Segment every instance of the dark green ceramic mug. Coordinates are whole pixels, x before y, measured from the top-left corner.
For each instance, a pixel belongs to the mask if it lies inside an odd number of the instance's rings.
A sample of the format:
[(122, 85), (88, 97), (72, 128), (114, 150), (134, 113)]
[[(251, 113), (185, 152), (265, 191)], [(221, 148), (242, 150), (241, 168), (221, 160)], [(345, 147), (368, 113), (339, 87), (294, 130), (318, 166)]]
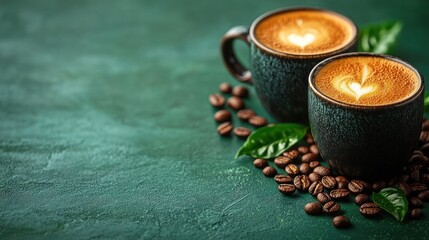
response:
[(310, 127), (316, 143), (320, 150), (321, 155), (338, 173), (353, 178), (361, 178), (370, 180), (385, 179), (398, 173), (407, 162), (418, 142), (423, 117), (424, 83), (423, 78), (416, 69), (407, 63), (395, 57), (368, 53), (347, 53), (326, 59), (314, 67), (309, 76), (309, 88), (308, 92), (309, 116)]
[[(221, 44), (221, 53), (225, 66), (234, 77), (243, 82), (254, 84), (257, 94), (263, 105), (269, 112), (280, 121), (308, 122), (307, 105), (308, 74), (317, 63), (326, 58), (342, 53), (356, 50), (357, 27), (351, 20), (335, 12), (314, 8), (292, 8), (290, 9), (282, 9), (266, 13), (255, 20), (250, 28), (241, 26), (231, 28), (223, 37)], [(237, 38), (245, 42), (250, 46), (250, 70), (241, 64), (234, 53), (233, 43)]]

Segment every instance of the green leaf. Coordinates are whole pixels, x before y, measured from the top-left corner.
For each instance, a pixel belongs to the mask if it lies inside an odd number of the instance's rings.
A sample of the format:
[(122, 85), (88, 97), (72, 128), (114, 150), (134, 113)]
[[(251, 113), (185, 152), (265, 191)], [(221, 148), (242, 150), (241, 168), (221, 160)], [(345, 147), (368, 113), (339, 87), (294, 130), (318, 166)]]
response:
[(390, 21), (372, 24), (367, 25), (361, 28), (359, 36), (359, 40), (358, 51), (367, 52), (371, 52), (383, 54), (391, 54), (396, 44), (399, 35), (402, 29), (403, 23), (397, 20), (393, 20), (395, 21)]
[(424, 101), (424, 108), (425, 110), (429, 110), (429, 92), (425, 92)]
[(263, 127), (258, 129), (251, 134), (243, 145), (238, 151), (236, 155), (236, 158), (243, 155), (249, 155), (255, 158), (262, 158), (266, 159), (276, 157), (296, 143), (304, 137), (307, 131), (307, 127), (299, 124), (289, 123), (282, 124), (275, 124), (277, 125)]
[(408, 202), (407, 198), (402, 190), (398, 188), (389, 187), (383, 189), (378, 193), (373, 192), (372, 197), (373, 201), (377, 204), (383, 209), (391, 214), (399, 221), (403, 221), (407, 213), (408, 209)]

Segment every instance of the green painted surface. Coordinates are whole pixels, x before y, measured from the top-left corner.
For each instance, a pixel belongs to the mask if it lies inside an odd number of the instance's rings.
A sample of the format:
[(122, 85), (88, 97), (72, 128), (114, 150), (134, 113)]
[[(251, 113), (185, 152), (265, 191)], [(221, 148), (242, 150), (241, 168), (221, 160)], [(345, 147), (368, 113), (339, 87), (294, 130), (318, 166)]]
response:
[[(32, 1), (2, 0), (0, 7), (0, 239), (88, 239), (99, 238), (122, 239), (191, 239), (222, 238), (231, 239), (292, 238), (417, 239), (428, 239), (429, 205), (425, 204), (423, 220), (399, 223), (387, 214), (376, 220), (365, 220), (352, 202), (342, 206), (354, 225), (351, 229), (339, 231), (331, 226), (331, 216), (312, 217), (303, 213), (303, 205), (313, 199), (307, 194), (291, 198), (280, 195), (272, 179), (265, 178), (260, 171), (253, 167), (249, 158), (232, 159), (242, 141), (235, 138), (223, 139), (217, 136), (207, 96), (216, 90), (221, 81), (235, 82), (223, 67), (219, 55), (219, 40), (229, 27), (236, 25), (248, 25), (260, 14), (276, 8), (299, 5), (320, 6), (341, 12), (360, 24), (392, 18), (403, 19), (405, 27), (396, 55), (416, 66), (425, 76), (429, 76), (427, 11), (429, 2), (425, 1), (275, 1), (133, 1), (129, 0), (119, 1)], [(253, 93), (247, 104), (262, 115), (267, 116)], [(238, 45), (244, 57), (248, 50), (242, 45)]]

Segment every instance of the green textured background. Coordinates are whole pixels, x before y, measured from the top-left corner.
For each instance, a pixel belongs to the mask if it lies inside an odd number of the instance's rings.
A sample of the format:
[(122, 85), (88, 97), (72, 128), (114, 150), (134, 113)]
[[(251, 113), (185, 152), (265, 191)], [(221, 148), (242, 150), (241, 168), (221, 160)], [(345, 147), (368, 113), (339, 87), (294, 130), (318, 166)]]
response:
[[(219, 40), (229, 27), (236, 25), (249, 25), (258, 15), (277, 8), (300, 5), (325, 7), (340, 12), (354, 20), (358, 25), (392, 18), (404, 20), (405, 27), (395, 54), (418, 68), (424, 76), (429, 76), (429, 34), (427, 22), (429, 1), (375, 1), (371, 0), (349, 1), (278, 1), (243, 0), (237, 1), (134, 1), (130, 0), (66, 1), (33, 1), (1, 0), (0, 5), (0, 239), (91, 239), (98, 238), (123, 239), (193, 239), (220, 238), (231, 239), (292, 238), (416, 239), (429, 239), (429, 205), (425, 204), (423, 220), (399, 223), (386, 214), (376, 220), (368, 220), (361, 216), (353, 203), (343, 204), (343, 208), (353, 223), (353, 228), (340, 231), (331, 226), (331, 216), (306, 216), (302, 206), (313, 198), (306, 193), (290, 199), (279, 193), (273, 180), (265, 177), (246, 157), (236, 160), (232, 157), (243, 142), (236, 138), (222, 139), (215, 132), (216, 127), (207, 98), (223, 80), (236, 84), (222, 65), (219, 55)], [(267, 116), (252, 91), (252, 97), (245, 102), (263, 116)], [(244, 44), (237, 44), (243, 60), (248, 52)]]

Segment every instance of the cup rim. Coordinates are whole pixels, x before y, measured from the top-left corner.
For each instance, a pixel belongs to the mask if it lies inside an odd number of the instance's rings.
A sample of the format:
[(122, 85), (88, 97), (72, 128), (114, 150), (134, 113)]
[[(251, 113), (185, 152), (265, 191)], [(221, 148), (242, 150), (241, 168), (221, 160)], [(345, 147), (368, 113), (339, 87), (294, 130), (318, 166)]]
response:
[[(309, 75), (308, 81), (309, 87), (309, 91), (313, 91), (316, 95), (328, 102), (349, 108), (360, 109), (383, 109), (393, 107), (401, 106), (413, 101), (420, 96), (424, 90), (424, 79), (420, 72), (410, 64), (399, 58), (391, 55), (382, 54), (366, 52), (352, 52), (348, 53), (345, 53), (333, 56), (321, 61), (315, 66), (314, 66)], [(412, 95), (398, 102), (381, 105), (370, 106), (354, 104), (347, 103), (336, 100), (324, 94), (315, 86), (314, 81), (314, 77), (322, 67), (331, 62), (343, 58), (352, 57), (354, 56), (360, 56), (375, 57), (392, 60), (406, 66), (414, 72), (419, 78), (420, 85), (416, 92)]]
[[(265, 51), (274, 55), (285, 57), (296, 58), (320, 58), (335, 55), (342, 52), (347, 49), (356, 44), (358, 36), (358, 28), (356, 24), (352, 20), (345, 16), (339, 13), (334, 11), (316, 7), (304, 7), (296, 6), (298, 7), (282, 8), (276, 9), (265, 13), (260, 16), (253, 21), (250, 28), (249, 34), (251, 42), (252, 42), (261, 49)], [(257, 25), (263, 20), (271, 16), (281, 13), (286, 12), (301, 11), (303, 10), (318, 11), (332, 14), (337, 16), (341, 18), (350, 23), (350, 24), (354, 30), (354, 35), (351, 41), (343, 47), (336, 50), (324, 53), (303, 55), (299, 54), (287, 53), (275, 50), (268, 47), (259, 42), (255, 36), (254, 32)]]

